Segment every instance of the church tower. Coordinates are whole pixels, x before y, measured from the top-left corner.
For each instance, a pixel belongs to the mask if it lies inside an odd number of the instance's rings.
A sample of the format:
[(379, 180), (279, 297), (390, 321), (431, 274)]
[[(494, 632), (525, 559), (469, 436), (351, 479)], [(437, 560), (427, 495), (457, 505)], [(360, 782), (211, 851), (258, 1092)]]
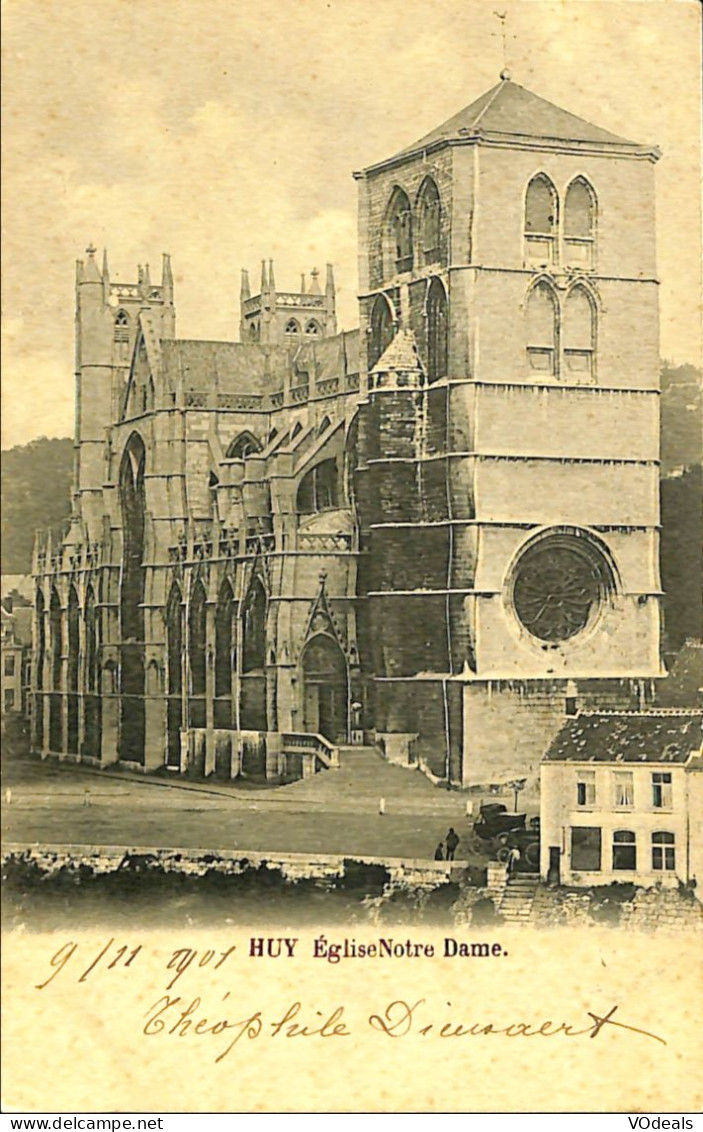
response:
[[(601, 129), (527, 91), (504, 74), (500, 83), (447, 122), (398, 154), (359, 173), (361, 368), (367, 401), (360, 408), (357, 489), (361, 544), (371, 552), (358, 571), (369, 696), (377, 731), (421, 758), (437, 776), (468, 786), (536, 775), (540, 757), (566, 714), (590, 706), (637, 707), (659, 669), (658, 476), (658, 309), (654, 225), (654, 167), (659, 152)], [(417, 351), (418, 367), (400, 392), (389, 346), (399, 335)], [(379, 402), (395, 388), (394, 421)], [(414, 437), (400, 454), (399, 435)]]
[(273, 260), (262, 260), (260, 289), (258, 294), (251, 295), (248, 270), (242, 269), (240, 297), (240, 342), (245, 343), (287, 344), (293, 346), (325, 337), (331, 337), (337, 334), (336, 307), (336, 289), (332, 264), (327, 264), (324, 293), (321, 289), (317, 267), (312, 269), (309, 281), (301, 274), (300, 291), (276, 291)]
[(91, 539), (97, 539), (101, 532), (103, 504), (101, 496), (104, 479), (105, 428), (120, 418), (126, 392), (140, 312), (149, 311), (155, 320), (158, 337), (173, 338), (175, 333), (174, 287), (169, 255), (163, 255), (161, 284), (151, 284), (149, 265), (139, 266), (136, 283), (111, 282), (106, 250), (103, 255), (102, 271), (97, 265), (95, 248), (91, 245), (86, 249), (87, 261), (76, 261), (76, 400), (74, 484), (74, 509), (89, 526)]

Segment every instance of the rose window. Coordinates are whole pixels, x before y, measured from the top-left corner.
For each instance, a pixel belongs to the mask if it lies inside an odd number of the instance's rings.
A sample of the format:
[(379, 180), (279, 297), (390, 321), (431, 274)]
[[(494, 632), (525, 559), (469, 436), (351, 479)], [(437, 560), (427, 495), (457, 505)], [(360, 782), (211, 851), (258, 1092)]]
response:
[(584, 538), (556, 535), (545, 539), (527, 550), (517, 564), (513, 589), (513, 605), (520, 622), (532, 635), (545, 642), (561, 642), (573, 637), (583, 630), (598, 609), (605, 594), (612, 589), (612, 577), (609, 567), (599, 550)]

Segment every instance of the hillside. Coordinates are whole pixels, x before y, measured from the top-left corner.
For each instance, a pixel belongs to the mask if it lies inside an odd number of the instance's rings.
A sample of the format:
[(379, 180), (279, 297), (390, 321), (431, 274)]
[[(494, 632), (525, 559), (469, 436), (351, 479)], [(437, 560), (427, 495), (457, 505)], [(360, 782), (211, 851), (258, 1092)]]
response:
[(73, 441), (67, 438), (58, 439), (42, 437), (22, 446), (18, 446), (2, 452), (1, 513), (1, 568), (3, 574), (28, 574), (31, 570), (32, 546), (36, 529), (51, 527), (56, 534), (62, 530), (71, 510), (71, 486), (73, 455)]

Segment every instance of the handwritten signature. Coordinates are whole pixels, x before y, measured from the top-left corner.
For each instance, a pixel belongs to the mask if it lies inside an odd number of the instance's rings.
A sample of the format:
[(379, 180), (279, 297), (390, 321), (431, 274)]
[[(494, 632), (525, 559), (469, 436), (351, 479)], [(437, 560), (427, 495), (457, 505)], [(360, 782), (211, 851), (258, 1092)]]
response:
[[(220, 1017), (215, 1020), (204, 1007), (198, 995), (189, 1002), (181, 996), (164, 994), (145, 1013), (144, 1035), (175, 1037), (217, 1037), (226, 1034), (226, 1044), (215, 1054), (215, 1063), (222, 1062), (239, 1043), (265, 1038), (347, 1038), (354, 1035), (343, 1004), (326, 1013), (319, 1010), (305, 1012), (301, 1002), (295, 1001), (278, 1017), (267, 1021), (259, 1009), (241, 1018)], [(381, 1013), (371, 1013), (363, 1024), (377, 1034), (395, 1040), (412, 1036), (443, 1038), (481, 1037), (528, 1038), (568, 1037), (596, 1039), (607, 1026), (667, 1045), (665, 1039), (651, 1032), (615, 1019), (617, 1004), (604, 1014), (586, 1012), (591, 1021), (585, 1025), (550, 1021), (516, 1021), (508, 1023), (430, 1020), (428, 1001), (422, 998), (412, 1004), (402, 999), (391, 1001)], [(227, 991), (222, 1001), (230, 997)]]

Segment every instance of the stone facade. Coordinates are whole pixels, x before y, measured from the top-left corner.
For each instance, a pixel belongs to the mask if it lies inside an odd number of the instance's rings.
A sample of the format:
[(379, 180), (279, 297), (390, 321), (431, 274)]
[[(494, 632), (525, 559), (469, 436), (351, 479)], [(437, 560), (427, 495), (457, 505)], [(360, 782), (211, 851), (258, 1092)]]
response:
[(272, 264), (264, 265), (258, 296), (242, 276), (239, 344), (176, 340), (173, 281), (167, 256), (158, 287), (141, 267), (135, 284), (115, 285), (90, 248), (77, 276), (77, 417), (74, 516), (60, 548), (38, 541), (34, 745), (40, 752), (144, 766), (287, 777), (332, 757), (315, 735), (334, 745), (357, 733), (458, 786), (536, 775), (539, 759), (568, 712), (603, 701), (613, 707), (642, 704), (659, 674), (657, 287), (654, 258), (653, 169), (657, 151), (616, 137), (550, 105), (507, 79), (417, 145), (356, 175), (359, 183), (360, 332), (337, 334), (333, 271), (321, 290), (316, 272), (297, 292), (276, 290)]

